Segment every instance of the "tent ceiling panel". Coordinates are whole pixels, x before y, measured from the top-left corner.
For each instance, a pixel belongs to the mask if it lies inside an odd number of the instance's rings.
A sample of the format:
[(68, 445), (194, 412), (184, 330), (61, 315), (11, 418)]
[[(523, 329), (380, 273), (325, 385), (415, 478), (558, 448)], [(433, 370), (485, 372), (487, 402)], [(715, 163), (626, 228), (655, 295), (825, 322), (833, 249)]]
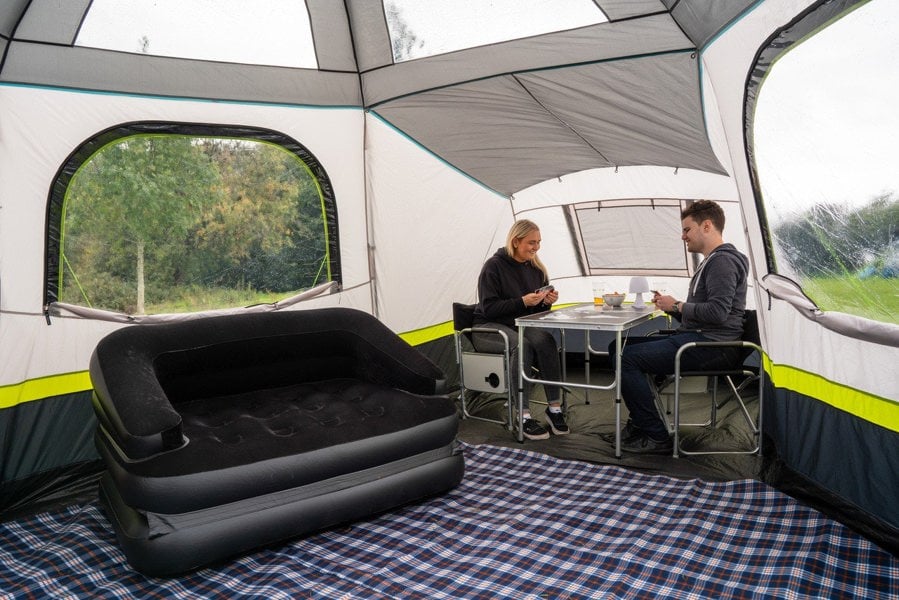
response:
[(346, 7), (341, 3), (330, 0), (306, 0), (318, 66), (320, 70), (356, 71), (356, 59), (354, 55), (354, 47), (350, 34), (350, 30)]
[(512, 76), (472, 83), (422, 94), (395, 101), (377, 110), (385, 119), (452, 165), (495, 190), (507, 195), (523, 187), (563, 173), (611, 165), (604, 158), (538, 103)]
[(663, 3), (659, 0), (597, 0), (596, 2), (606, 14), (610, 21), (625, 19), (629, 19), (638, 16), (648, 14), (659, 13), (667, 10)]
[(390, 102), (377, 110), (381, 116), (453, 165), (501, 193), (510, 194), (541, 181), (585, 169), (613, 166), (650, 165), (690, 168), (721, 174), (725, 172), (708, 143), (698, 96), (689, 92), (697, 76), (697, 61), (686, 53), (596, 64), (481, 81), (425, 93)]
[(675, 2), (668, 0), (668, 4), (673, 4), (672, 15), (690, 38), (695, 42), (697, 47), (701, 48), (705, 46), (717, 32), (758, 1), (756, 0), (730, 0), (726, 2), (719, 0), (693, 0), (689, 2)]
[(324, 106), (359, 106), (358, 78), (355, 74), (177, 59), (86, 48), (23, 43), (19, 42), (12, 47), (6, 57), (1, 80), (7, 82), (152, 95), (221, 99)]
[(649, 165), (693, 168), (716, 173), (725, 173), (709, 145), (698, 95), (695, 91), (699, 63), (689, 53), (678, 54), (620, 61), (521, 75), (519, 80), (539, 102), (599, 152), (606, 160), (615, 165)]
[(0, 36), (7, 38), (11, 38), (14, 30), (22, 15), (32, 0), (4, 0), (0, 5)]
[(89, 5), (91, 0), (46, 1), (40, 2), (32, 2), (33, 6), (25, 14), (16, 31), (17, 39), (39, 41), (54, 44), (70, 45), (76, 37), (82, 16)]
[[(81, 24), (88, 0), (11, 0), (0, 6), (0, 32), (12, 39), (0, 65), (0, 81), (134, 94), (322, 106), (364, 106), (373, 108), (410, 137), (492, 189), (509, 193), (562, 174), (611, 165), (641, 164), (691, 167), (719, 173), (723, 170), (704, 139), (697, 65), (686, 58), (690, 52), (753, 4), (752, 0), (733, 0), (725, 3), (706, 0), (593, 0), (612, 22), (528, 37), (395, 64), (382, 0), (357, 0), (345, 3), (311, 0), (306, 3), (319, 70), (171, 58), (72, 46), (72, 37)], [(533, 99), (514, 97), (506, 106), (487, 96), (474, 82), (517, 74), (528, 81), (532, 92), (570, 76), (595, 89), (586, 97), (574, 86), (540, 92), (547, 110), (533, 111)], [(615, 61), (641, 68), (652, 84), (643, 90), (650, 99), (632, 97), (633, 89), (611, 92)], [(460, 124), (471, 118), (464, 130), (473, 137), (451, 151), (446, 134), (458, 143)], [(532, 123), (511, 127), (505, 113), (527, 115)], [(494, 115), (499, 117), (487, 131), (479, 128)], [(448, 97), (463, 106), (446, 108)], [(685, 118), (671, 116), (686, 107)], [(423, 108), (436, 100), (436, 111)], [(564, 159), (565, 167), (551, 165)]]
[(659, 15), (634, 21), (601, 24), (577, 29), (510, 41), (396, 64), (390, 67), (362, 73), (363, 93), (367, 106), (376, 106), (391, 99), (422, 91), (491, 77), (580, 64), (607, 61), (624, 57), (678, 52), (693, 48), (693, 44), (667, 15)]
[[(342, 3), (331, 2), (336, 5), (341, 5), (345, 4), (352, 30), (358, 67), (360, 72), (364, 72), (377, 68), (393, 64), (393, 56), (391, 42), (383, 6), (381, 0), (358, 0), (354, 2)], [(316, 42), (320, 38), (316, 34)], [(318, 0), (328, 2), (333, 0)]]

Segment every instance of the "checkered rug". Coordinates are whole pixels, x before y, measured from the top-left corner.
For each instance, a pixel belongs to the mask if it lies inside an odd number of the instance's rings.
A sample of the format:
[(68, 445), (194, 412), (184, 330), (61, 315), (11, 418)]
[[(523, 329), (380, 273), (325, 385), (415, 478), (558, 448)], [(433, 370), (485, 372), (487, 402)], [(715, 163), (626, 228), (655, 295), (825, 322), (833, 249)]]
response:
[(899, 560), (853, 532), (762, 483), (751, 480), (718, 483), (645, 475), (616, 467), (561, 460), (526, 450), (465, 445), (466, 475), (461, 485), (447, 494), (364, 521), (266, 549), (188, 575), (166, 579), (148, 578), (130, 568), (97, 501), (0, 525), (0, 598), (257, 598), (266, 600), (308, 598), (347, 599), (573, 598), (899, 598)]

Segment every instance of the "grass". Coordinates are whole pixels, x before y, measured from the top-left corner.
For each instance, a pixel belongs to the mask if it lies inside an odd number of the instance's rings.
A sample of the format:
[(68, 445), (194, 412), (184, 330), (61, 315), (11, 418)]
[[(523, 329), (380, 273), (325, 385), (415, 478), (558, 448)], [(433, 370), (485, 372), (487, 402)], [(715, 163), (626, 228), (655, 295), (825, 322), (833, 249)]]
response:
[(853, 278), (807, 278), (802, 281), (802, 286), (805, 292), (822, 310), (843, 312), (874, 320), (899, 324), (899, 279), (889, 279), (874, 277), (866, 279)]
[[(854, 278), (806, 278), (801, 283), (806, 293), (822, 310), (843, 312), (874, 320), (899, 324), (899, 279), (870, 278), (860, 279)], [(261, 292), (250, 289), (206, 288), (193, 286), (189, 288), (173, 289), (169, 301), (147, 305), (147, 314), (180, 313), (271, 303), (288, 298), (300, 290), (277, 293)]]
[(178, 288), (172, 290), (171, 298), (167, 302), (147, 304), (146, 314), (184, 313), (235, 307), (243, 307), (261, 304), (270, 304), (291, 297), (302, 290), (283, 292), (263, 292), (250, 289), (215, 288), (206, 288), (193, 286), (189, 288)]

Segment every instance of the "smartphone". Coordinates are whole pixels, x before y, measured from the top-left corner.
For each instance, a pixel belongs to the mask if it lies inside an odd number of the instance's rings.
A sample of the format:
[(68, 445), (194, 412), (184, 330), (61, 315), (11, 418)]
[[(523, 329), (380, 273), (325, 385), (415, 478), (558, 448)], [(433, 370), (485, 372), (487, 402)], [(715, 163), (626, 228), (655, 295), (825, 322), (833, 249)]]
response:
[(555, 290), (553, 285), (548, 285), (540, 288), (535, 291), (535, 293), (541, 293), (551, 291)]

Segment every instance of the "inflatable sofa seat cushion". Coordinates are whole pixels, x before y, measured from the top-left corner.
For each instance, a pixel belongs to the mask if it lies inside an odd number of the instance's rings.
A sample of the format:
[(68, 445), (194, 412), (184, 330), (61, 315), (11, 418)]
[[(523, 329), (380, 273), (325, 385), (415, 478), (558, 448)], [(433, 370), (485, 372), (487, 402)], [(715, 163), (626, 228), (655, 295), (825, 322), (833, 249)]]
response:
[(166, 513), (181, 513), (301, 486), (371, 468), (453, 445), (458, 429), (458, 419), (453, 401), (444, 396), (423, 396), (355, 379), (333, 379), (184, 402), (176, 405), (183, 419), (182, 430), (187, 443), (176, 449), (133, 462), (118, 454), (110, 435), (99, 426), (96, 442), (109, 472), (125, 502), (142, 510)]

